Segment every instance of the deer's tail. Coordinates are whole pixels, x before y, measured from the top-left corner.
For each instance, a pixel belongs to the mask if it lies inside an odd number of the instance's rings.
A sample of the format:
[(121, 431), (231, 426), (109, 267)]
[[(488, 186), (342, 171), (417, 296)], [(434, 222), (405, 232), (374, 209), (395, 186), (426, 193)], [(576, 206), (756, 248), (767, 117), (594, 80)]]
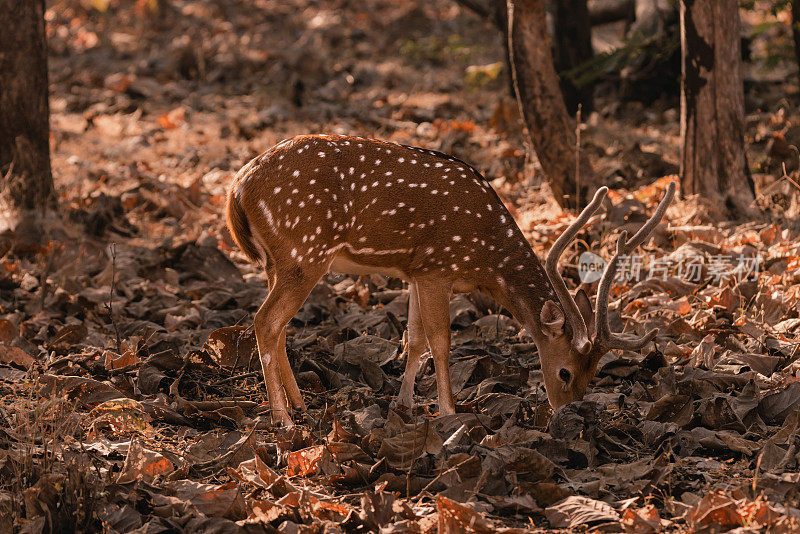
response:
[(251, 228), (247, 216), (235, 191), (235, 187), (231, 187), (227, 197), (226, 214), (227, 226), (232, 236), (240, 248), (249, 259), (255, 263), (262, 263), (264, 259), (254, 242)]

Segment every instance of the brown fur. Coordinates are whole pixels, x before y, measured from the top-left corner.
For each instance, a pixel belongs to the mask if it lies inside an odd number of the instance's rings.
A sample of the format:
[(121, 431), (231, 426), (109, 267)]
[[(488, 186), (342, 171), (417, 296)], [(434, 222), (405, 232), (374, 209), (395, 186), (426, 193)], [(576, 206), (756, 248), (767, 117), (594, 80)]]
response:
[(249, 259), (255, 263), (262, 263), (264, 260), (253, 242), (253, 237), (247, 217), (232, 188), (227, 197), (226, 212), (227, 225), (232, 236), (240, 248)]

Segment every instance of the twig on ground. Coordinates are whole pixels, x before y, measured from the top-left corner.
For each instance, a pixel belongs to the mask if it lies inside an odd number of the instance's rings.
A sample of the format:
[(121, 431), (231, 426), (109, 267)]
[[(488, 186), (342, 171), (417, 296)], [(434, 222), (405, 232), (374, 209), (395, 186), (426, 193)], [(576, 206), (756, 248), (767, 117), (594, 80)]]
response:
[(115, 289), (116, 273), (116, 243), (112, 242), (109, 248), (112, 260), (112, 278), (109, 293), (109, 300), (106, 306), (115, 334), (116, 346), (117, 353), (121, 353), (121, 339), (118, 326), (113, 313), (113, 297)]

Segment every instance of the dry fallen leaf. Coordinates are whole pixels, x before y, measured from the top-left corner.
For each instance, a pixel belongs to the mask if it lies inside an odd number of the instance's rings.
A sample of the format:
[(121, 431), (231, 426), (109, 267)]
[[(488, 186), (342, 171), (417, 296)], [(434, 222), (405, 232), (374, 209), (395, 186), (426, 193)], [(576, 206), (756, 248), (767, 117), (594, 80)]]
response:
[(210, 334), (204, 348), (209, 355), (222, 367), (228, 368), (260, 370), (260, 363), (255, 336), (251, 328), (240, 326), (218, 328)]
[(745, 526), (764, 527), (776, 522), (782, 516), (767, 503), (760, 499), (752, 500), (742, 497), (735, 497), (731, 494), (720, 490), (716, 490), (706, 494), (687, 514), (687, 522), (695, 529), (704, 525), (718, 525), (724, 527)]
[(179, 499), (190, 503), (203, 514), (210, 517), (225, 517), (231, 519), (241, 519), (245, 517), (245, 502), (236, 482), (231, 482), (222, 485), (204, 484), (189, 480), (179, 480), (169, 484), (169, 488), (174, 491), (175, 496)]
[(186, 110), (182, 105), (164, 114), (159, 117), (157, 123), (163, 128), (168, 130), (177, 128), (184, 124), (186, 116)]
[(139, 439), (132, 440), (122, 470), (115, 481), (119, 484), (124, 484), (141, 480), (147, 482), (152, 482), (155, 477), (169, 474), (174, 470), (174, 466), (171, 461), (158, 452), (144, 448), (144, 447)]
[(412, 425), (391, 437), (387, 437), (382, 440), (377, 454), (378, 458), (385, 458), (391, 466), (401, 469), (406, 469), (418, 458), (427, 453), (437, 455), (442, 449), (442, 439), (427, 419), (420, 424)]
[(655, 506), (652, 503), (638, 509), (630, 508), (625, 509), (622, 514), (621, 522), (627, 533), (634, 534), (650, 534), (662, 531), (664, 525)]
[(116, 399), (101, 403), (89, 412), (89, 416), (93, 418), (90, 424), (90, 439), (105, 430), (114, 435), (138, 434), (148, 438), (153, 436), (154, 430), (150, 423), (151, 418), (144, 410), (141, 404), (132, 399)]
[(494, 525), (474, 510), (445, 497), (439, 496), (436, 500), (436, 507), (438, 514), (438, 534), (465, 534), (469, 533), (480, 534), (495, 534), (497, 531)]
[(12, 364), (25, 369), (28, 369), (34, 365), (35, 359), (20, 348), (8, 345), (4, 343), (0, 342), (0, 364)]
[(319, 445), (291, 452), (285, 454), (285, 460), (287, 467), (287, 477), (307, 476), (311, 474), (315, 474), (319, 472), (323, 463), (330, 463), (332, 459), (330, 452), (326, 445)]
[(19, 334), (19, 330), (10, 320), (4, 319), (0, 319), (0, 342), (7, 345), (11, 343)]
[(588, 525), (620, 521), (620, 516), (614, 508), (604, 502), (581, 496), (570, 496), (560, 502), (545, 509), (545, 514), (552, 527), (559, 528), (575, 528), (581, 525)]

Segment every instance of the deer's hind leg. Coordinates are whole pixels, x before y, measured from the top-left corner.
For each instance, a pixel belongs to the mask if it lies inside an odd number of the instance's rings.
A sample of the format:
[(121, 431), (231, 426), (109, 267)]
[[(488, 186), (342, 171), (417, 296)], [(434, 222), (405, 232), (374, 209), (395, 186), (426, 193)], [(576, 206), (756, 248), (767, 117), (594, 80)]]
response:
[(254, 326), (262, 368), (271, 408), (273, 422), (280, 422), (288, 426), (293, 425), (288, 411), (282, 383), (285, 387), (294, 406), (305, 407), (289, 365), (285, 350), (285, 328), (287, 324), (300, 308), (313, 287), (327, 269), (327, 265), (304, 265), (294, 264), (277, 268), (272, 273), (268, 272), (270, 280), (270, 291), (265, 301), (255, 315)]
[(294, 376), (287, 356), (286, 347), (286, 327), (283, 327), (278, 344), (279, 348), (278, 363), (280, 375), (286, 394), (294, 408), (303, 411), (307, 409), (301, 393)]
[(450, 342), (450, 323), (449, 306), (452, 284), (437, 277), (429, 277), (415, 280), (421, 320), (425, 335), (429, 344), (434, 362), (439, 404), (439, 414), (444, 415), (450, 415), (455, 414), (455, 405), (453, 397), (449, 368)]
[(399, 393), (396, 401), (397, 405), (412, 409), (414, 405), (413, 399), (415, 380), (419, 368), (420, 358), (427, 348), (427, 343), (420, 313), (416, 283), (412, 280), (409, 285), (409, 305), (407, 329), (408, 334), (406, 350), (406, 365)]

